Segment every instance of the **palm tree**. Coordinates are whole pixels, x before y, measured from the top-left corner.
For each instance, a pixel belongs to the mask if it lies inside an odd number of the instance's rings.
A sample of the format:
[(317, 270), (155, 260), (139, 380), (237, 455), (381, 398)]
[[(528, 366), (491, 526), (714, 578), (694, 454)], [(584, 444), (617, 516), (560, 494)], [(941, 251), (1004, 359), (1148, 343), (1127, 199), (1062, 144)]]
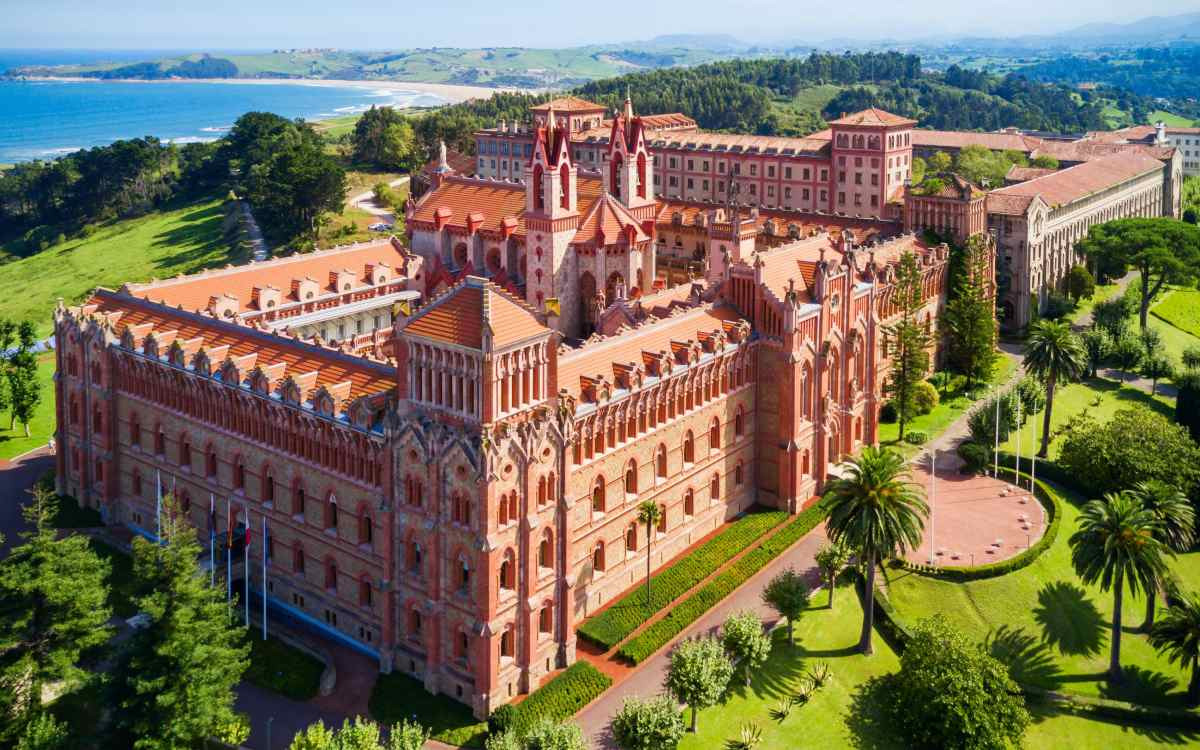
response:
[[(1192, 546), (1195, 536), (1195, 512), (1186, 495), (1171, 485), (1160, 480), (1150, 480), (1138, 484), (1134, 491), (1140, 499), (1144, 508), (1152, 513), (1158, 522), (1157, 539), (1173, 552), (1185, 552)], [(1157, 601), (1157, 594), (1162, 585), (1158, 585), (1147, 591), (1147, 608), (1142, 630), (1148, 633), (1153, 626)]]
[(660, 522), (662, 515), (662, 508), (653, 501), (643, 501), (638, 508), (638, 520), (646, 526), (647, 557), (646, 572), (646, 595), (645, 599), (647, 608), (650, 609), (651, 583), (650, 585), (651, 563), (650, 552), (654, 526)]
[(1195, 593), (1188, 593), (1179, 595), (1179, 601), (1168, 608), (1163, 619), (1154, 625), (1149, 634), (1149, 643), (1159, 652), (1166, 652), (1170, 663), (1178, 662), (1181, 666), (1191, 666), (1191, 675), (1188, 688), (1188, 702), (1192, 707), (1200, 703), (1200, 670), (1197, 665), (1200, 660), (1200, 602)]
[(1038, 456), (1043, 458), (1047, 456), (1051, 433), (1051, 414), (1055, 387), (1059, 380), (1075, 380), (1087, 370), (1087, 355), (1083, 345), (1068, 323), (1043, 320), (1032, 325), (1024, 353), (1024, 362), (1026, 370), (1040, 377), (1046, 385), (1046, 405), (1043, 420), (1042, 440)]
[(1081, 510), (1077, 529), (1070, 538), (1073, 566), (1084, 583), (1091, 585), (1098, 584), (1103, 591), (1112, 590), (1114, 596), (1109, 675), (1110, 682), (1119, 682), (1121, 678), (1120, 655), (1121, 620), (1123, 592), (1126, 586), (1135, 595), (1142, 591), (1150, 592), (1165, 571), (1164, 552), (1171, 552), (1157, 537), (1159, 523), (1153, 512), (1145, 508), (1136, 493), (1127, 490), (1116, 493), (1107, 493), (1103, 499), (1088, 501)]
[(830, 514), (826, 524), (828, 535), (834, 543), (845, 544), (856, 551), (860, 560), (866, 567), (866, 599), (863, 624), (859, 647), (864, 654), (872, 654), (873, 598), (876, 565), (883, 557), (898, 555), (918, 545), (922, 537), (923, 520), (929, 511), (920, 488), (910, 481), (907, 465), (900, 454), (873, 446), (864, 447), (859, 457), (849, 459), (846, 464), (846, 475), (832, 482), (826, 494), (830, 501)]

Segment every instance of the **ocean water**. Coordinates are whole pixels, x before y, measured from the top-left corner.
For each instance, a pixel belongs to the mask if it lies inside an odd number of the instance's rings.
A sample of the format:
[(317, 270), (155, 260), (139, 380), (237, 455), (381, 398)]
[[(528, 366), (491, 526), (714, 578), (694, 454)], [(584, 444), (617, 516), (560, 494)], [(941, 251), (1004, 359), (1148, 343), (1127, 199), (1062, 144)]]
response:
[[(83, 81), (79, 82), (0, 80), (0, 164), (52, 158), (83, 148), (104, 145), (120, 139), (149, 136), (179, 143), (219, 138), (241, 114), (250, 111), (268, 111), (290, 118), (321, 119), (363, 111), (372, 105), (433, 106), (445, 103), (441, 98), (420, 92), (350, 87), (315, 86), (296, 83), (138, 82)], [(57, 52), (0, 51), (0, 70), (13, 65), (81, 62), (93, 59), (114, 59), (114, 53)], [(120, 53), (123, 59), (147, 59), (144, 53)]]

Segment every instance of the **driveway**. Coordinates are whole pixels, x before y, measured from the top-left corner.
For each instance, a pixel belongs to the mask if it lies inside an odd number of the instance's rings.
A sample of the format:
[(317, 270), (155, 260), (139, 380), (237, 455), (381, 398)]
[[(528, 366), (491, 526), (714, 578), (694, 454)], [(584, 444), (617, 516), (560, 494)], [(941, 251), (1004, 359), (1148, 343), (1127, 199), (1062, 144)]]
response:
[(47, 448), (43, 447), (12, 460), (0, 460), (0, 533), (4, 537), (0, 547), (0, 557), (6, 556), (9, 549), (21, 543), (20, 533), (30, 528), (23, 518), (22, 509), (29, 497), (29, 490), (37, 479), (45, 473), (54, 469), (54, 455)]

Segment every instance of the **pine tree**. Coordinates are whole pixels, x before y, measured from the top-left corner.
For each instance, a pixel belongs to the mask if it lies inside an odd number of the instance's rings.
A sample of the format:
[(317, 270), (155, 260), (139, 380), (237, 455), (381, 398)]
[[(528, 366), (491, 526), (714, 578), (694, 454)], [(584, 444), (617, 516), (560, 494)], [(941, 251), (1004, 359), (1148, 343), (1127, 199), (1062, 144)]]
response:
[(111, 634), (106, 624), (112, 613), (107, 603), (109, 564), (92, 550), (86, 537), (73, 535), (58, 539), (52, 524), (57, 502), (48, 490), (38, 487), (24, 515), (33, 528), (24, 535), (25, 542), (0, 563), (0, 729), (1, 738), (10, 740), (41, 712), (42, 687), (53, 682), (75, 683), (89, 676), (79, 667), (81, 658), (107, 642)]
[(996, 343), (997, 329), (994, 298), (986, 282), (990, 259), (985, 251), (984, 238), (979, 234), (969, 237), (964, 248), (963, 269), (960, 282), (952, 293), (944, 314), (948, 335), (947, 341), (949, 361), (954, 370), (966, 377), (969, 385), (990, 378), (996, 358)]
[(33, 351), (36, 341), (36, 332), (30, 321), (24, 321), (17, 328), (17, 346), (11, 353), (6, 355), (5, 370), (8, 383), (10, 407), (10, 431), (18, 419), (23, 423), (26, 438), (30, 436), (29, 423), (41, 399), (41, 385), (38, 379), (36, 356)]
[(172, 495), (163, 498), (162, 546), (139, 538), (134, 541), (134, 576), (140, 596), (135, 600), (139, 610), (149, 614), (150, 624), (132, 635), (116, 669), (115, 700), (118, 729), (136, 750), (153, 750), (193, 746), (217, 732), (218, 728), (235, 721), (233, 689), (249, 665), (244, 630), (231, 620), (221, 591), (209, 585), (208, 574), (202, 574), (197, 563), (200, 551), (195, 532)]
[(891, 339), (891, 373), (884, 390), (895, 406), (899, 424), (899, 438), (903, 439), (907, 424), (916, 413), (915, 395), (918, 383), (922, 382), (929, 367), (928, 347), (931, 337), (917, 320), (917, 315), (921, 305), (922, 274), (914, 253), (907, 252), (901, 257), (894, 286), (894, 301), (900, 313), (900, 320), (888, 328), (887, 336)]

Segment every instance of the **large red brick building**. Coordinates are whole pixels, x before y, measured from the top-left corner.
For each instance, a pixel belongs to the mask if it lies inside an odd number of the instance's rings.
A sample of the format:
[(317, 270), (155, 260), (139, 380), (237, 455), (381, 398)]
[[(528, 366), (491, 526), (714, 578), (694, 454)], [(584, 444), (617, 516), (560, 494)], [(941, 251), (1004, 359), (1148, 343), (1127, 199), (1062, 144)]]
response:
[[(924, 243), (895, 220), (659, 197), (646, 120), (627, 110), (610, 123), (603, 170), (592, 173), (576, 164), (570, 126), (547, 109), (518, 182), (462, 177), (434, 170), (433, 185), (410, 210), (407, 239), (345, 247), (94, 293), (84, 305), (56, 311), (59, 487), (116, 523), (153, 536), (157, 481), (176, 493), (203, 534), (212, 497), (218, 528), (270, 528), (268, 576), (252, 565), (250, 587), (276, 611), (378, 659), (381, 670), (402, 670), (485, 715), (575, 659), (575, 624), (638, 582), (646, 567), (647, 540), (635, 517), (644, 500), (664, 507), (649, 564), (657, 567), (754, 503), (798, 511), (818, 494), (833, 464), (876, 438), (896, 263), (913, 252), (924, 275), (922, 321), (934, 332), (945, 295), (948, 248)], [(874, 112), (847, 117), (847, 150), (877, 148), (881, 160), (909, 150), (906, 124)], [(862, 200), (889, 194), (904, 177), (862, 180)]]

